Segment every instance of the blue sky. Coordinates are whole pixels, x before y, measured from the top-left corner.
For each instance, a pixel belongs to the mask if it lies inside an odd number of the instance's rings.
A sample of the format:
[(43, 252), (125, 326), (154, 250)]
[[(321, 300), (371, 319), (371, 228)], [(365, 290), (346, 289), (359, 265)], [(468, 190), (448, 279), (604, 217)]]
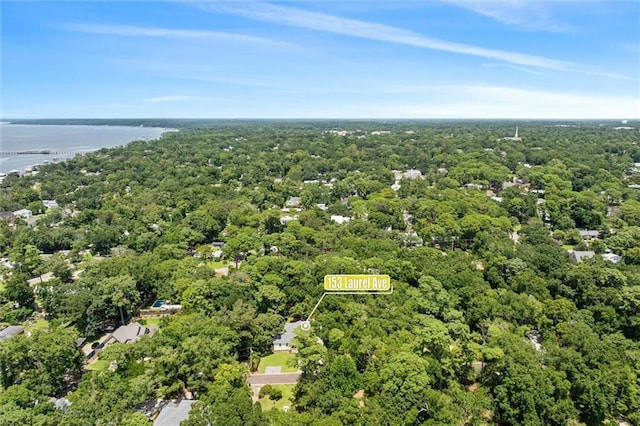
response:
[(1, 115), (4, 119), (58, 117), (329, 118), (640, 118), (640, 1), (424, 0), (396, 1), (231, 1), (71, 1), (67, 2), (1, 1)]

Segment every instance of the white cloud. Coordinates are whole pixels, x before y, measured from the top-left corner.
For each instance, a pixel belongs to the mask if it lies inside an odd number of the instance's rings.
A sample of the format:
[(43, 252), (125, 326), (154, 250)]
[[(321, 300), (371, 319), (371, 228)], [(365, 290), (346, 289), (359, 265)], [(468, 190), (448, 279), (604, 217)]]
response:
[(572, 63), (540, 56), (508, 51), (486, 48), (467, 44), (451, 42), (430, 37), (411, 31), (387, 25), (346, 18), (294, 8), (259, 2), (252, 2), (248, 4), (239, 5), (235, 3), (198, 3), (199, 7), (205, 10), (216, 12), (221, 11), (261, 21), (345, 35), (367, 39), (407, 45), (417, 47), (482, 57), (519, 65), (560, 70), (570, 70), (576, 66)]
[(524, 72), (526, 73), (540, 75), (544, 73), (528, 68), (514, 65), (501, 63), (486, 63), (482, 66), (489, 67), (497, 67), (508, 68)]
[(522, 29), (532, 31), (536, 30), (556, 32), (564, 32), (573, 31), (573, 28), (568, 25), (557, 22), (552, 16), (548, 6), (554, 1), (526, 0), (440, 0), (442, 1), (456, 5), (493, 19), (501, 23)]
[(290, 46), (290, 43), (273, 40), (265, 38), (233, 33), (202, 30), (195, 30), (173, 29), (153, 27), (145, 27), (122, 25), (114, 25), (92, 24), (73, 23), (63, 26), (67, 30), (77, 32), (93, 34), (132, 37), (147, 37), (170, 38), (195, 39), (205, 39), (269, 45), (278, 46)]

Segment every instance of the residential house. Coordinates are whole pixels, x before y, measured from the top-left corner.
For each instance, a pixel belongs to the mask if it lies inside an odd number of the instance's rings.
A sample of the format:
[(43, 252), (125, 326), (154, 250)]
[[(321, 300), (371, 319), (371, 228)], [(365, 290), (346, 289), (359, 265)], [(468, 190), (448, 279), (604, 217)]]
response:
[(285, 206), (288, 207), (298, 207), (301, 203), (300, 197), (291, 197), (285, 202)]
[(178, 425), (189, 417), (189, 414), (195, 401), (193, 400), (183, 400), (169, 401), (162, 408), (158, 416), (154, 422), (154, 426), (174, 426)]
[(331, 215), (330, 220), (336, 223), (341, 224), (349, 223), (351, 219), (350, 217), (347, 217), (339, 215)]
[(15, 215), (13, 212), (9, 211), (1, 211), (0, 214), (0, 220), (6, 220), (9, 225), (13, 225), (15, 221)]
[(56, 200), (42, 200), (43, 205), (48, 209), (54, 208), (58, 208), (59, 206)]
[(587, 259), (591, 258), (595, 256), (595, 252), (593, 251), (577, 251), (575, 250), (570, 253), (571, 258), (571, 262), (574, 264), (580, 263), (586, 259)]
[(470, 189), (475, 189), (480, 190), (484, 189), (484, 186), (480, 184), (470, 183), (468, 183), (464, 185), (465, 188)]
[(0, 342), (1, 342), (24, 332), (25, 328), (26, 327), (14, 325), (13, 326), (9, 326), (4, 329), (0, 332)]
[(116, 342), (123, 343), (130, 343), (134, 342), (138, 340), (142, 337), (146, 335), (151, 336), (156, 333), (157, 327), (152, 327), (148, 328), (143, 326), (137, 322), (133, 322), (127, 325), (118, 327), (111, 335), (111, 336), (105, 343), (105, 345)]
[(600, 237), (599, 231), (595, 230), (579, 230), (580, 237), (581, 237), (583, 241), (588, 241), (594, 239), (596, 239)]
[(302, 325), (303, 321), (295, 321), (297, 322), (286, 323), (283, 332), (275, 336), (273, 342), (273, 351), (290, 351), (294, 352), (295, 350), (292, 344), (293, 340), (296, 336), (295, 329)]
[(31, 218), (33, 215), (31, 210), (26, 209), (22, 209), (14, 212), (12, 213), (16, 216), (14, 217), (19, 217), (26, 220), (27, 219)]
[(421, 171), (416, 169), (409, 169), (404, 173), (404, 177), (410, 180), (413, 180), (418, 179), (423, 177)]
[(516, 177), (515, 177), (510, 181), (504, 181), (501, 186), (503, 190), (504, 189), (505, 189), (513, 187), (518, 187), (522, 184), (522, 180), (520, 178)]

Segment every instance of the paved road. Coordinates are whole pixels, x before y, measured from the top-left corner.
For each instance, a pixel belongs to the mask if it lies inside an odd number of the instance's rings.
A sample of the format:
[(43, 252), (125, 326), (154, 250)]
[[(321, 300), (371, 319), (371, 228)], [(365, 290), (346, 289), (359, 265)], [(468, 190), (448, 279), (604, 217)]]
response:
[(266, 374), (253, 374), (247, 379), (247, 383), (250, 385), (281, 384), (296, 384), (301, 373), (297, 372), (295, 373)]

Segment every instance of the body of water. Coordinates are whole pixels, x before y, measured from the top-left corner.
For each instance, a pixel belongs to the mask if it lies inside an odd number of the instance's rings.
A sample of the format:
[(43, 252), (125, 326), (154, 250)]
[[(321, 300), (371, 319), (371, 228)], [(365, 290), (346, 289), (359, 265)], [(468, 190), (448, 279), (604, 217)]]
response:
[[(0, 150), (3, 154), (0, 158), (0, 173), (8, 173), (16, 169), (21, 175), (29, 167), (60, 161), (71, 158), (75, 155), (106, 148), (124, 145), (135, 140), (152, 140), (157, 139), (165, 132), (174, 129), (146, 127), (112, 126), (58, 125), (29, 125), (0, 123)], [(4, 155), (9, 152), (34, 151), (48, 150), (60, 154), (38, 154)]]

